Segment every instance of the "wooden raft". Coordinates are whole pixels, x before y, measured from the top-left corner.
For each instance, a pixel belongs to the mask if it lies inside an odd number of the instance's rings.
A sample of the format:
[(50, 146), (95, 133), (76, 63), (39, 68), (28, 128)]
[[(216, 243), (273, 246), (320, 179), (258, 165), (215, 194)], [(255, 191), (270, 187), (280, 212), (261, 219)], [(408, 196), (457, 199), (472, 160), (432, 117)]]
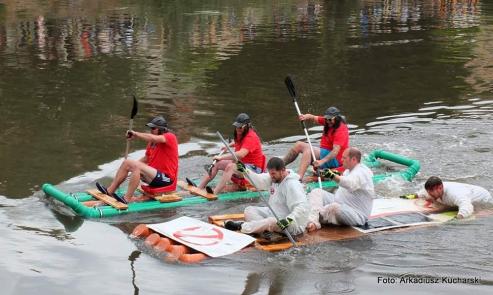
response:
[[(298, 245), (307, 245), (320, 243), (328, 241), (335, 241), (355, 238), (366, 235), (351, 227), (333, 226), (325, 226), (318, 230), (304, 234), (295, 238)], [(287, 237), (273, 241), (269, 241), (257, 236), (257, 240), (255, 243), (255, 248), (266, 251), (273, 252), (282, 251), (290, 248), (293, 246)], [(226, 220), (234, 220), (239, 221), (244, 220), (244, 214), (230, 214), (209, 216), (209, 222), (218, 226), (223, 227)]]
[(177, 184), (178, 186), (183, 189), (191, 193), (205, 198), (210, 201), (217, 200), (217, 196), (215, 194), (209, 193), (205, 190), (199, 188), (188, 184), (185, 181), (179, 180), (178, 179)]

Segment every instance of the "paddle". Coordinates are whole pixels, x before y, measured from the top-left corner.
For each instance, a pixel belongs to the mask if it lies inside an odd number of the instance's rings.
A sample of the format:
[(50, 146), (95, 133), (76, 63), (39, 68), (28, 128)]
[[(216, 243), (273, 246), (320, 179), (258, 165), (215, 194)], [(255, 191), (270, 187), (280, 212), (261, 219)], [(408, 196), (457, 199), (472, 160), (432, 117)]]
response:
[[(293, 82), (290, 76), (288, 75), (285, 79), (285, 84), (288, 89), (288, 91), (293, 100), (298, 116), (302, 115), (297, 102), (296, 95), (296, 90)], [(315, 162), (316, 159), (314, 151), (304, 120), (300, 122), (303, 129), (309, 145), (312, 157), (312, 158)], [(322, 188), (322, 183), (319, 170), (317, 168), (316, 170), (317, 177), (318, 179), (319, 187)]]
[[(131, 112), (129, 123), (129, 126), (128, 130), (132, 130), (133, 126), (133, 119), (137, 113), (138, 111), (138, 103), (136, 98), (134, 94), (133, 96), (133, 106)], [(130, 145), (130, 140), (127, 140), (125, 153), (125, 157), (123, 158), (127, 159), (129, 151)]]
[[(255, 186), (258, 192), (261, 199), (262, 199), (276, 219), (279, 224), (279, 218), (268, 202), (260, 191), (255, 185), (255, 184), (247, 173), (243, 175), (246, 176), (250, 183), (254, 186)], [(234, 160), (235, 163), (239, 162), (239, 160), (235, 153), (232, 150), (229, 145), (225, 140), (222, 135), (218, 130), (216, 133), (219, 137), (222, 142), (225, 146), (230, 154), (233, 156)], [(293, 238), (287, 229), (284, 229), (283, 231), (295, 248), (297, 245)]]

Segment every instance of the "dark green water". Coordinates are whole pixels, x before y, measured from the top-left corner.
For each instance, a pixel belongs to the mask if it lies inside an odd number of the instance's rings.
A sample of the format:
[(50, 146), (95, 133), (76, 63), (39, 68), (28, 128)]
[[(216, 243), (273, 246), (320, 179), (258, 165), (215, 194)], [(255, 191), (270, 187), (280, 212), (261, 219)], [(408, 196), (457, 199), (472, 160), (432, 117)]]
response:
[[(162, 221), (182, 215), (205, 219), (211, 213), (240, 211), (246, 204), (213, 204), (206, 208), (193, 208), (106, 222), (84, 221), (48, 207), (38, 190), (46, 181), (71, 190), (87, 189), (97, 180), (111, 178), (125, 150), (124, 133), (128, 125), (132, 93), (139, 98), (139, 112), (133, 125), (140, 131), (153, 115), (163, 114), (180, 139), (181, 175), (197, 177), (218, 147), (217, 130), (230, 135), (233, 118), (240, 112), (248, 112), (266, 145), (267, 155), (281, 155), (302, 133), (283, 80), (287, 74), (293, 75), (300, 97), (301, 111), (319, 114), (334, 104), (344, 112), (350, 124), (352, 144), (367, 152), (378, 147), (419, 159), (423, 167), (416, 183), (386, 183), (378, 187), (379, 195), (388, 197), (417, 188), (420, 181), (435, 173), (447, 179), (482, 185), (491, 191), (493, 136), (492, 54), (493, 50), (493, 3), (486, 1), (419, 0), (397, 1), (250, 1), (0, 1), (0, 215), (2, 240), (0, 266), (5, 294), (81, 294), (94, 293), (247, 294), (408, 293), (438, 291), (459, 294), (469, 291), (487, 294), (493, 281), (491, 254), (492, 218), (487, 218), (409, 233), (373, 236), (366, 239), (305, 249), (300, 253), (246, 254), (211, 261), (197, 268), (165, 263), (148, 253), (134, 254), (142, 249), (125, 235), (135, 222)], [(431, 276), (482, 277), (481, 285), (446, 284), (430, 285), (378, 285), (377, 276), (397, 276), (408, 272)], [(141, 153), (144, 145), (132, 143), (133, 157)]]

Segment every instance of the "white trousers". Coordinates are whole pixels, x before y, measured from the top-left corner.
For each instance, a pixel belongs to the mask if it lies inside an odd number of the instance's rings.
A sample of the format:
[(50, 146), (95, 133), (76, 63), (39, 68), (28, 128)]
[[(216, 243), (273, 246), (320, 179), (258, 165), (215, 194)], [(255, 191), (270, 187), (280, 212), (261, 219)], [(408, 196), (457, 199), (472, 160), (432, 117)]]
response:
[(318, 188), (311, 191), (308, 196), (311, 207), (309, 221), (314, 223), (318, 229), (321, 228), (321, 223), (325, 224), (346, 225), (363, 225), (367, 222), (366, 218), (351, 207), (345, 204), (336, 203), (334, 194), (328, 192)]
[[(265, 231), (274, 232), (282, 232), (280, 228), (278, 227), (276, 219), (268, 207), (249, 206), (245, 209), (244, 213), (245, 217), (245, 221), (242, 225), (241, 232), (249, 234), (252, 233), (261, 233)], [(289, 233), (293, 235), (298, 235), (303, 233), (305, 229), (297, 225), (296, 221), (293, 221), (288, 227)], [(280, 215), (279, 218), (283, 218)]]

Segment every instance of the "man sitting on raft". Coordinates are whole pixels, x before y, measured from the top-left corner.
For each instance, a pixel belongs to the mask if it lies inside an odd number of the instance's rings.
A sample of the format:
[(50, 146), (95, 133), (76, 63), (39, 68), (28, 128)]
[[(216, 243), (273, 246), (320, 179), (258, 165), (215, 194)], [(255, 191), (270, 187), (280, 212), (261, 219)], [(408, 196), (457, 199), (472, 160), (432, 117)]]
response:
[[(262, 150), (262, 144), (260, 139), (253, 127), (249, 116), (245, 113), (240, 113), (232, 124), (235, 128), (233, 136), (235, 141), (229, 145), (234, 147), (236, 157), (240, 159), (245, 165), (249, 169), (257, 173), (263, 172), (266, 158)], [(233, 190), (246, 189), (247, 180), (237, 173), (232, 154), (228, 154), (213, 157), (217, 162), (209, 174), (204, 175), (198, 187), (204, 189), (209, 182), (216, 176), (219, 170), (223, 170), (224, 172), (221, 179), (214, 189), (214, 194), (221, 193), (230, 179), (235, 184)]]
[(290, 149), (283, 159), (286, 165), (294, 161), (301, 152), (302, 156), (298, 172), (300, 179), (303, 179), (305, 173), (308, 167), (313, 160), (313, 165), (315, 169), (337, 168), (342, 165), (342, 154), (349, 146), (349, 132), (344, 118), (336, 107), (329, 107), (325, 112), (323, 116), (318, 116), (310, 114), (303, 114), (299, 116), (299, 121), (309, 120), (324, 126), (323, 133), (320, 144), (320, 148), (314, 147), (314, 154), (317, 159), (312, 159), (310, 147), (308, 143), (301, 141), (296, 142), (294, 146)]
[(302, 234), (305, 230), (308, 220), (310, 209), (305, 192), (297, 174), (290, 170), (286, 170), (283, 160), (274, 156), (268, 161), (267, 166), (268, 173), (256, 174), (248, 169), (240, 162), (237, 163), (237, 169), (243, 173), (248, 173), (249, 176), (259, 190), (269, 190), (270, 194), (269, 200), (269, 204), (273, 210), (280, 219), (278, 222), (268, 207), (249, 206), (244, 210), (245, 222), (242, 222), (229, 220), (225, 222), (225, 228), (236, 231), (239, 230), (244, 233), (263, 233), (264, 231), (275, 232), (282, 232), (285, 228), (293, 235), (297, 235)]
[(459, 219), (466, 218), (472, 215), (474, 211), (474, 205), (493, 205), (493, 199), (490, 193), (485, 189), (481, 187), (469, 184), (453, 182), (443, 182), (439, 177), (433, 176), (424, 183), (424, 189), (418, 192), (417, 196), (425, 199), (431, 202), (435, 202), (441, 204), (452, 207), (458, 207), (458, 213), (456, 217)]
[(318, 188), (308, 194), (309, 201), (311, 205), (311, 212), (307, 229), (311, 231), (321, 228), (321, 224), (347, 225), (364, 225), (367, 221), (372, 209), (375, 194), (373, 180), (372, 181), (373, 173), (368, 167), (361, 163), (361, 152), (357, 149), (352, 147), (345, 150), (342, 156), (342, 164), (345, 169), (344, 173), (340, 176), (328, 169), (324, 171), (324, 176), (337, 182), (340, 185), (335, 194), (330, 193)]
[[(144, 158), (137, 160), (125, 159), (119, 168), (110, 186), (106, 188), (97, 182), (96, 184), (99, 190), (103, 193), (114, 197), (118, 200), (125, 203), (140, 200), (133, 196), (135, 191), (139, 185), (141, 180), (146, 183), (152, 188), (169, 187), (169, 192), (176, 189), (178, 169), (178, 142), (176, 136), (169, 131), (166, 120), (161, 116), (157, 116), (150, 121), (147, 125), (150, 129), (150, 133), (139, 132), (132, 130), (128, 130), (126, 134), (128, 140), (140, 139), (148, 142)], [(131, 174), (127, 190), (123, 199), (114, 193), (125, 180), (130, 172)]]

